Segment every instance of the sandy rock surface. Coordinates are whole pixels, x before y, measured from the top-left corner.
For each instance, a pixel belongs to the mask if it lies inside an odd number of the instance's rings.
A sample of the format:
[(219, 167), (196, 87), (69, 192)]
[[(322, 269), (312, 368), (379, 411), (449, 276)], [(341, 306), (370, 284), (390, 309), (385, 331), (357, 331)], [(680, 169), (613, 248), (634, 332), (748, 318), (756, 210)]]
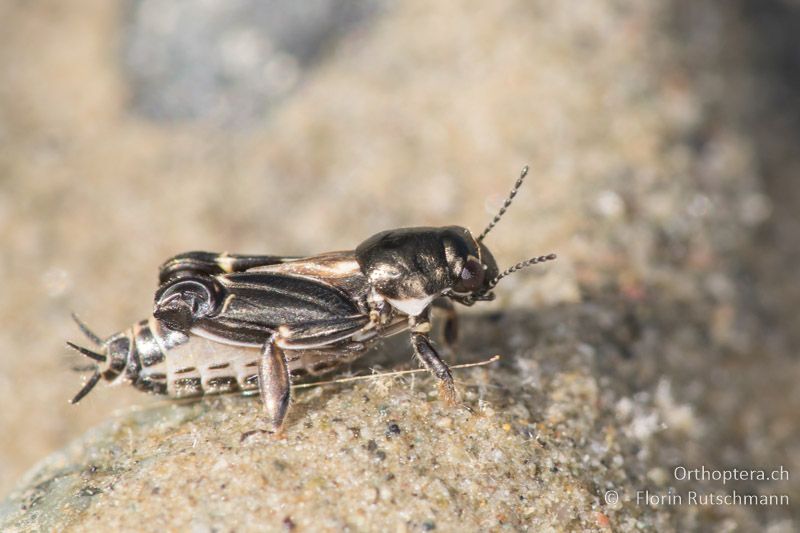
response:
[[(616, 2), (372, 3), (362, 12), (346, 2), (314, 3), (317, 15), (335, 5), (346, 15), (333, 26), (287, 8), (274, 20), (308, 20), (298, 43), (257, 22), (273, 14), (246, 16), (249, 4), (91, 0), (77, 4), (47, 1), (0, 5), (0, 302), (0, 491), (11, 493), (0, 506), (0, 530), (190, 529), (354, 529), (358, 530), (613, 529), (793, 531), (798, 523), (800, 456), (797, 336), (798, 196), (791, 180), (797, 168), (791, 105), (762, 57), (766, 43), (782, 45), (765, 23), (727, 2)], [(504, 280), (497, 301), (467, 311), (459, 359), (472, 362), (500, 352), (501, 364), (458, 373), (463, 405), (452, 410), (438, 402), (428, 376), (299, 391), (284, 440), (262, 435), (256, 400), (231, 397), (175, 406), (130, 390), (99, 388), (76, 407), (65, 404), (81, 385), (62, 341), (79, 337), (68, 317), (73, 309), (105, 335), (149, 314), (158, 264), (172, 254), (193, 249), (294, 255), (350, 248), (377, 230), (399, 226), (461, 224), (479, 232), (497, 209), (523, 163), (532, 165), (531, 181), (488, 241), (501, 265), (555, 250), (557, 263)], [(636, 492), (734, 491), (788, 495), (794, 506), (646, 505), (636, 501)], [(772, 483), (684, 483), (673, 478), (674, 466), (787, 468), (791, 480)], [(406, 366), (409, 354), (402, 342), (390, 344), (352, 371)], [(212, 9), (182, 25), (187, 9)]]
[[(616, 416), (617, 395), (605, 390), (593, 371), (596, 362), (592, 347), (576, 342), (572, 328), (557, 335), (549, 331), (554, 322), (523, 315), (512, 318), (470, 320), (470, 346), (506, 345), (509, 355), (499, 367), (465, 370), (457, 374), (462, 403), (451, 408), (439, 402), (432, 378), (379, 378), (372, 382), (299, 391), (285, 436), (278, 439), (264, 432), (257, 398), (228, 397), (186, 405), (167, 404), (124, 413), (87, 434), (60, 453), (49, 458), (1, 508), (3, 530), (76, 529), (162, 530), (179, 526), (203, 531), (226, 530), (246, 531), (292, 529), (308, 530), (374, 529), (380, 524), (407, 531), (577, 528), (583, 530), (609, 530), (612, 523), (620, 527), (668, 527), (672, 512), (653, 510), (624, 499), (613, 505), (604, 504), (602, 494), (612, 488), (624, 495), (646, 481), (646, 462), (633, 458), (632, 450), (650, 447), (652, 434), (638, 435), (632, 429), (637, 420), (632, 415)], [(507, 343), (492, 333), (498, 327), (511, 335)], [(650, 405), (638, 416), (659, 416), (657, 408)]]

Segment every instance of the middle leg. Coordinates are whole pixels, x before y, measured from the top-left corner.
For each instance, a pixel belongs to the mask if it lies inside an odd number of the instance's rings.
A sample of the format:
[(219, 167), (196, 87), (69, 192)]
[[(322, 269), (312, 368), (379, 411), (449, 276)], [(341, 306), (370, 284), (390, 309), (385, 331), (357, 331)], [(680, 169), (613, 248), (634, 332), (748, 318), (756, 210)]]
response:
[(454, 404), (456, 400), (455, 388), (451, 372), (448, 366), (441, 358), (428, 337), (431, 328), (428, 311), (416, 317), (409, 317), (409, 323), (411, 334), (411, 343), (415, 354), (429, 371), (433, 373), (439, 380), (439, 387), (440, 397), (450, 404)]
[(451, 356), (455, 356), (456, 346), (458, 339), (459, 329), (458, 316), (452, 301), (448, 298), (438, 298), (432, 302), (432, 307), (443, 314), (443, 326), (442, 331), (444, 344)]

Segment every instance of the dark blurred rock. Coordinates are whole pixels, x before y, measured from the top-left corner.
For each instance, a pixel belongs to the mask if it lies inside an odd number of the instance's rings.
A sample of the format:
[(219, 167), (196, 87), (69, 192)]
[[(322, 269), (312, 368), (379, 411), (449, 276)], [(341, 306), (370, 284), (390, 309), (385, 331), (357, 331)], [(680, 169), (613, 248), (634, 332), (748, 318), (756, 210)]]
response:
[(189, 119), (204, 119), (228, 125), (240, 125), (261, 119), (269, 108), (297, 87), (305, 73), (335, 45), (337, 41), (376, 14), (386, 2), (382, 0), (359, 2), (348, 0), (316, 0), (297, 2), (290, 0), (130, 0), (125, 28), (123, 59), (133, 96), (133, 106), (136, 111), (152, 119), (166, 121)]

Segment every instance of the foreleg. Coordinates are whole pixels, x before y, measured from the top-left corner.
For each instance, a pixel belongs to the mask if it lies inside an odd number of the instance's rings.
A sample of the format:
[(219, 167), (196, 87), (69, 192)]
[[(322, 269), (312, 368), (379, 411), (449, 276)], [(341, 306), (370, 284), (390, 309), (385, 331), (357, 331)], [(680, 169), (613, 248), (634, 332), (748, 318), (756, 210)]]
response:
[(429, 338), (429, 333), (431, 328), (428, 314), (427, 312), (415, 317), (409, 317), (409, 323), (411, 334), (411, 343), (415, 354), (427, 369), (439, 379), (439, 389), (440, 395), (446, 402), (451, 404), (455, 403), (456, 397), (455, 389), (450, 369), (447, 365), (441, 358), (432, 344)]

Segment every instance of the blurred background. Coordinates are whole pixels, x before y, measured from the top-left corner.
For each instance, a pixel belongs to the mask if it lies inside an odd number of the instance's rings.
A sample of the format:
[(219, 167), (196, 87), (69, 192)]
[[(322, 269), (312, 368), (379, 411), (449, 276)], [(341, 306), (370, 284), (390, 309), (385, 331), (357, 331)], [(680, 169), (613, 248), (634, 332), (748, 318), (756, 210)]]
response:
[[(800, 4), (793, 0), (635, 0), (458, 2), (189, 0), (56, 1), (0, 2), (0, 494), (37, 461), (120, 409), (156, 401), (133, 390), (100, 387), (76, 407), (66, 403), (82, 385), (64, 340), (83, 340), (68, 315), (74, 310), (103, 336), (124, 328), (150, 313), (158, 265), (173, 254), (194, 249), (296, 255), (351, 248), (375, 231), (398, 226), (460, 224), (479, 232), (501, 204), (523, 164), (531, 164), (529, 183), (488, 241), (501, 265), (555, 250), (558, 262), (511, 278), (499, 288), (499, 300), (468, 312), (597, 305), (597, 316), (613, 308), (601, 338), (581, 339), (599, 347), (609, 386), (676, 402), (673, 430), (663, 432), (662, 464), (782, 466), (800, 476), (798, 321), (800, 248), (799, 142), (800, 138)], [(774, 522), (789, 517), (790, 509), (747, 510)]]

